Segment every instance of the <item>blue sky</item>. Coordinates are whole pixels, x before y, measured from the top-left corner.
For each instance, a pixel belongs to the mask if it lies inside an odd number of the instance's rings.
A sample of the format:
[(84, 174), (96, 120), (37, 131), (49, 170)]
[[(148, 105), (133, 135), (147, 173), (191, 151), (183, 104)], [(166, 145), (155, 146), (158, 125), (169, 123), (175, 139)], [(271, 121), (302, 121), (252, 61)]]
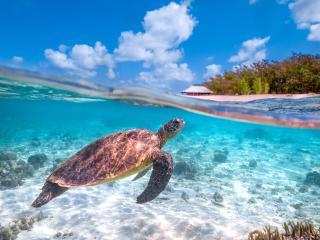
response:
[(1, 28), (0, 47), (0, 62), (4, 64), (44, 72), (67, 75), (75, 79), (84, 79), (112, 84), (127, 82), (158, 86), (178, 90), (193, 83), (203, 82), (206, 78), (230, 69), (240, 64), (248, 64), (262, 59), (279, 60), (286, 58), (293, 52), (318, 54), (320, 49), (320, 0), (236, 0), (214, 1), (209, 0), (177, 1), (124, 0), (110, 1), (83, 1), (14, 0), (10, 1), (0, 0), (0, 24)]

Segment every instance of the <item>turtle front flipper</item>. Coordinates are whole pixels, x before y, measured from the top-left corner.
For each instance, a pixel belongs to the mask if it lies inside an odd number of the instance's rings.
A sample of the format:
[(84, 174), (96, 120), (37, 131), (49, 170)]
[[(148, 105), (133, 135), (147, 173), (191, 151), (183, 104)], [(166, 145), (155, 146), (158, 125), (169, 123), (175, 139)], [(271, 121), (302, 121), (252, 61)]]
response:
[(151, 169), (152, 165), (150, 166), (149, 166), (145, 169), (137, 174), (132, 181), (135, 181), (141, 178), (142, 177)]
[(143, 193), (139, 195), (137, 199), (137, 203), (144, 203), (150, 201), (154, 199), (164, 190), (170, 179), (173, 171), (173, 161), (171, 155), (165, 152), (161, 151), (159, 154), (153, 162), (153, 170), (150, 179), (146, 188)]
[(46, 181), (45, 185), (42, 187), (42, 191), (40, 194), (32, 204), (32, 206), (36, 208), (40, 207), (45, 204), (52, 200), (54, 198), (62, 194), (66, 191), (68, 190), (68, 188), (59, 186), (58, 184), (50, 182), (51, 181)]

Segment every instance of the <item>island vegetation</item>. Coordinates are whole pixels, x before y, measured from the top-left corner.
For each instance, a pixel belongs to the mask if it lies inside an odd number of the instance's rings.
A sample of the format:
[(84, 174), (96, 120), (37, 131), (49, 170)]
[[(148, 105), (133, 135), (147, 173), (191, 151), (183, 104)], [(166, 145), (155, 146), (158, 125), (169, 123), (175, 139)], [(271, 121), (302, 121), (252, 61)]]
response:
[(215, 76), (205, 83), (205, 86), (210, 89), (216, 94), (244, 95), (249, 94), (287, 94), (310, 93), (320, 93), (320, 55), (316, 55), (298, 54), (294, 53), (291, 57), (282, 61), (271, 61), (265, 60), (251, 64), (250, 66), (240, 66), (231, 71), (227, 71), (220, 75)]

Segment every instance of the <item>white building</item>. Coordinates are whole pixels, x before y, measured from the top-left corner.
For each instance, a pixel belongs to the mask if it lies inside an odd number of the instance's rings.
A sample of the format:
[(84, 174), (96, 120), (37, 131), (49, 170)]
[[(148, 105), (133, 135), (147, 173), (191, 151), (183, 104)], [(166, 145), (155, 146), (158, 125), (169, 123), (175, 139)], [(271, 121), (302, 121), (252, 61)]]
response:
[(203, 95), (210, 95), (214, 93), (209, 89), (206, 87), (202, 85), (193, 85), (189, 87), (181, 92), (182, 94), (187, 95), (196, 95), (194, 96)]

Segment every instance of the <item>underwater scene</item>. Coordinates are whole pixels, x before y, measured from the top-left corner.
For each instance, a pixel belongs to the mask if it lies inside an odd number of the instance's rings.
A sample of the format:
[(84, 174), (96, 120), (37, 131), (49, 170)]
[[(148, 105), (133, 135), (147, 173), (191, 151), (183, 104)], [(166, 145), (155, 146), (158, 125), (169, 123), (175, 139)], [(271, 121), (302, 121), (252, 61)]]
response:
[[(248, 234), (256, 229), (262, 229), (266, 226), (279, 227), (285, 222), (292, 221), (311, 222), (320, 225), (320, 207), (319, 203), (320, 189), (320, 129), (294, 128), (237, 121), (202, 115), (159, 104), (112, 100), (83, 95), (55, 88), (45, 87), (34, 83), (30, 84), (20, 82), (10, 85), (10, 80), (1, 78), (0, 119), (0, 239), (203, 239), (248, 239)], [(147, 129), (157, 132), (161, 126), (173, 118), (182, 118), (185, 122), (185, 126), (177, 135), (165, 143), (162, 149), (171, 154), (174, 165), (173, 175), (164, 191), (152, 201), (142, 204), (137, 204), (136, 199), (147, 186), (151, 172), (133, 182), (134, 175), (117, 181), (93, 186), (73, 188), (40, 208), (31, 207), (32, 202), (38, 196), (47, 177), (64, 161), (90, 143), (101, 137), (115, 132), (132, 129)], [(301, 116), (319, 117), (319, 98), (315, 97), (305, 101), (305, 111), (288, 109), (289, 115), (299, 112)], [(281, 101), (269, 100), (265, 102), (255, 102), (248, 105), (281, 105)], [(297, 105), (302, 101), (292, 102), (291, 106)], [(282, 108), (280, 112), (284, 113), (286, 109)]]

